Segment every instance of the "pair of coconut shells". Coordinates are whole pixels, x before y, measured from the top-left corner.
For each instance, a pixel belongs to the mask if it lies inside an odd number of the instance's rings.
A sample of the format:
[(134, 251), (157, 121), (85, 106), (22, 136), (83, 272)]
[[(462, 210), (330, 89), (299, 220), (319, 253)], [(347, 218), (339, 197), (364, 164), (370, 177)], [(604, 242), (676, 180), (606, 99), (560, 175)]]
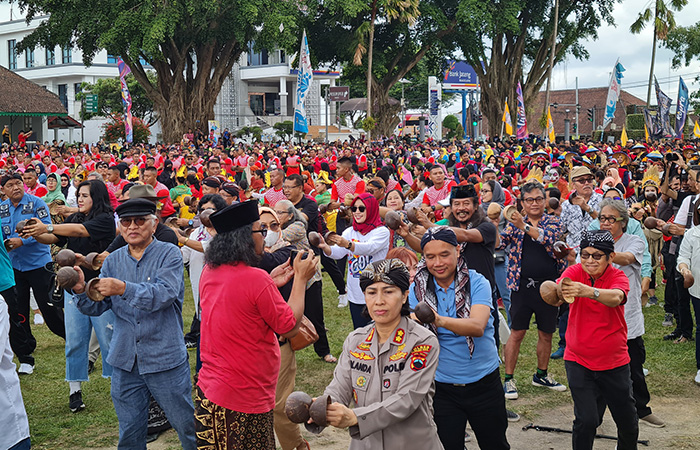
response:
[[(307, 430), (315, 434), (320, 433), (324, 428), (328, 426), (327, 417), (327, 409), (332, 401), (330, 395), (321, 395), (314, 401), (307, 393), (300, 391), (295, 391), (289, 395), (285, 403), (285, 412), (290, 421), (294, 423), (304, 423)], [(313, 423), (309, 424), (308, 421), (311, 417)]]
[(16, 232), (21, 235), (23, 233), (25, 226), (34, 224), (38, 221), (37, 220), (36, 218), (29, 218), (31, 219), (27, 219), (19, 221), (16, 225)]
[(415, 306), (414, 311), (416, 317), (421, 323), (425, 324), (429, 324), (435, 322), (435, 312), (426, 302), (422, 301)]
[[(573, 303), (576, 298), (570, 297), (564, 297), (561, 288), (561, 284), (557, 284), (556, 282), (549, 280), (542, 282), (539, 289), (542, 299), (547, 303), (554, 306), (558, 306), (561, 301), (565, 301), (568, 303)], [(563, 278), (561, 282), (563, 284), (566, 280), (571, 281), (569, 278)]]

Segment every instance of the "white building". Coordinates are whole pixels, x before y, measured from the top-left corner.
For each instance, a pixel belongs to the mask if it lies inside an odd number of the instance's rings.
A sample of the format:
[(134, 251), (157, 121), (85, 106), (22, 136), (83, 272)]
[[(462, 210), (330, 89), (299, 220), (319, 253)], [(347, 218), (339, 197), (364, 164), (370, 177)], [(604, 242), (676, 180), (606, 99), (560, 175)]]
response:
[[(251, 45), (249, 52), (242, 54), (223, 86), (216, 103), (214, 119), (219, 121), (221, 129), (236, 130), (244, 126), (256, 125), (262, 127), (269, 136), (274, 134), (271, 126), (278, 122), (293, 119), (296, 85), (296, 70), (291, 67), (292, 56), (287, 56), (282, 50), (254, 52)], [(38, 17), (28, 25), (18, 6), (13, 4), (0, 3), (0, 65), (7, 68), (58, 95), (71, 117), (80, 122), (81, 102), (75, 100), (82, 82), (94, 83), (101, 78), (118, 78), (117, 58), (101, 50), (95, 57), (91, 66), (87, 68), (82, 62), (82, 52), (77, 48), (39, 48), (16, 55), (14, 49), (17, 43), (34, 30), (44, 17)], [(79, 142), (83, 133), (83, 142), (97, 142), (103, 133), (102, 126), (107, 120), (86, 120), (82, 129), (49, 130), (46, 117), (43, 117), (40, 129), (34, 128), (35, 140), (43, 142), (54, 138), (68, 142)], [(325, 103), (322, 97), (323, 85), (333, 86), (340, 75), (337, 71), (323, 69), (314, 72), (314, 78), (306, 105), (310, 126), (325, 125)], [(151, 141), (156, 142), (160, 132), (159, 123), (151, 128)], [(330, 103), (329, 108), (329, 123), (335, 123), (335, 103)], [(13, 123), (11, 128), (14, 139), (24, 124)]]

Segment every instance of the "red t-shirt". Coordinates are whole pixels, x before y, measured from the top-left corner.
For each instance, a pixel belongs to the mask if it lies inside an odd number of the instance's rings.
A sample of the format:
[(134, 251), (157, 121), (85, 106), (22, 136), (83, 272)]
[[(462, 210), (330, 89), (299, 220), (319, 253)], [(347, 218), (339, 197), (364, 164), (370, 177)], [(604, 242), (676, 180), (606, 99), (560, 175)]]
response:
[(218, 405), (234, 411), (250, 414), (266, 413), (274, 408), (276, 387), (280, 364), (279, 343), (274, 333), (283, 334), (292, 330), (296, 323), (292, 310), (285, 302), (271, 278), (265, 271), (242, 264), (232, 265), (222, 265), (214, 269), (206, 265), (200, 279), (201, 333), (200, 347), (202, 364), (198, 384), (208, 399)]
[[(610, 307), (590, 298), (576, 297), (574, 303), (569, 305), (569, 320), (566, 335), (566, 347), (564, 359), (575, 362), (593, 371), (600, 371), (613, 369), (629, 363), (630, 359), (627, 346), (627, 326), (624, 315), (624, 306)], [(629, 291), (629, 281), (623, 272), (611, 265), (593, 285), (600, 289), (619, 289), (623, 291), (626, 297)], [(572, 280), (591, 286), (591, 278), (583, 269), (580, 263), (567, 268), (560, 278), (568, 277)]]

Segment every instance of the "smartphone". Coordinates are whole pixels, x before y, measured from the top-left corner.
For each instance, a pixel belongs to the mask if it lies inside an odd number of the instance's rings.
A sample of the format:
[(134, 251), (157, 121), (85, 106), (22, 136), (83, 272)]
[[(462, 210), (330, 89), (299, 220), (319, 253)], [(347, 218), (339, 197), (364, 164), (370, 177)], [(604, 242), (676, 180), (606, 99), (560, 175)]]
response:
[[(295, 250), (291, 250), (290, 257), (290, 266), (293, 267), (294, 263), (295, 258), (296, 260), (297, 255), (299, 252), (299, 250), (293, 249)], [(309, 253), (308, 251), (303, 251), (302, 254), (302, 259), (306, 259), (308, 257)]]

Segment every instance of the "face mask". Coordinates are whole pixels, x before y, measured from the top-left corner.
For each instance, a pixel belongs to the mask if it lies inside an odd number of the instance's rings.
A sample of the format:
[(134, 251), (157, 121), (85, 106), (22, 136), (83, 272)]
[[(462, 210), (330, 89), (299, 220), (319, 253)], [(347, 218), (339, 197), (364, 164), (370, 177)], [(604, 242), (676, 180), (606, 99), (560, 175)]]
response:
[(279, 237), (279, 232), (272, 231), (268, 229), (267, 233), (265, 237), (264, 242), (266, 247), (271, 247), (278, 241)]

